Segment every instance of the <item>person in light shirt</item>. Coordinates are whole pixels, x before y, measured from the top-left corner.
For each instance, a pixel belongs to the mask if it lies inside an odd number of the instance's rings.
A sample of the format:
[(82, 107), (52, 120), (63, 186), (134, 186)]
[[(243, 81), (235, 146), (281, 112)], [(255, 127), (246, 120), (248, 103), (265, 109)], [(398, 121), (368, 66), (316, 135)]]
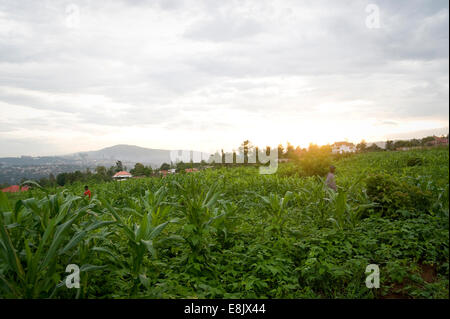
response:
[(337, 191), (337, 188), (335, 180), (335, 168), (334, 166), (330, 166), (330, 170), (327, 176), (326, 181), (327, 186), (335, 191)]

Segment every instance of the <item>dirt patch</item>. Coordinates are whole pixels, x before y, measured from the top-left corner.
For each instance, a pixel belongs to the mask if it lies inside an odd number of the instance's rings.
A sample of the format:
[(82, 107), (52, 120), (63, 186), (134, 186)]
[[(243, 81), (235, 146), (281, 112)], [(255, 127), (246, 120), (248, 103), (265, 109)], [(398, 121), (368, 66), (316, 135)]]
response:
[(405, 285), (405, 283), (394, 283), (393, 287), (390, 290), (386, 295), (380, 296), (381, 299), (410, 299), (411, 297), (403, 293), (403, 291), (402, 291)]
[(422, 278), (425, 282), (430, 283), (435, 282), (437, 279), (437, 270), (435, 265), (423, 264), (419, 264), (421, 270), (421, 274), (420, 274)]
[[(392, 287), (389, 290), (386, 295), (380, 296), (381, 299), (410, 299), (413, 298), (405, 293), (404, 288), (408, 285), (412, 284), (418, 288), (418, 284), (412, 282), (408, 279), (406, 279), (401, 283), (394, 283)], [(434, 265), (419, 263), (419, 272), (421, 277), (423, 281), (427, 283), (431, 283), (436, 282), (438, 278), (437, 269), (436, 265)]]

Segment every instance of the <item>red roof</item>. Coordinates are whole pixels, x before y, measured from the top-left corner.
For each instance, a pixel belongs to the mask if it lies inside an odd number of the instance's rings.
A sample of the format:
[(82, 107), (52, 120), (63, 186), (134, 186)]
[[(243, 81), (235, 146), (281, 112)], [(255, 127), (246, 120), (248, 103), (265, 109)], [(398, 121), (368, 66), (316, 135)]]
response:
[(121, 171), (117, 173), (112, 177), (125, 176), (132, 176), (131, 174), (125, 171)]
[(448, 138), (444, 137), (435, 137), (434, 142), (433, 140), (434, 144), (447, 144), (448, 142)]
[(2, 189), (2, 192), (16, 193), (17, 192), (23, 191), (27, 191), (31, 188), (28, 186), (23, 186), (21, 189), (19, 185), (15, 185)]

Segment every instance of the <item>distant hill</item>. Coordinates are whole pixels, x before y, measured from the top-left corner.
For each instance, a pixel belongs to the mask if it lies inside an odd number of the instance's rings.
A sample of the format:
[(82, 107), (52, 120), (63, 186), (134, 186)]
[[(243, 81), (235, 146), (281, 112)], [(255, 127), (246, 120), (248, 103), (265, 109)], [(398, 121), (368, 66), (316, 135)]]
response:
[[(94, 151), (80, 152), (63, 156), (55, 156), (35, 157), (27, 156), (0, 158), (0, 183), (17, 183), (22, 179), (38, 179), (42, 177), (47, 177), (50, 173), (55, 175), (64, 172), (72, 172), (76, 170), (95, 169), (95, 167), (100, 165), (108, 167), (115, 165), (116, 161), (121, 161), (124, 166), (129, 170), (138, 162), (158, 169), (163, 163), (177, 162), (175, 158), (171, 158), (172, 150), (153, 149), (145, 148), (132, 145), (117, 145)], [(210, 154), (198, 152), (193, 152), (193, 161), (208, 160)], [(190, 161), (190, 152), (184, 152), (185, 157), (179, 160), (186, 162)]]
[(148, 165), (158, 166), (165, 162), (170, 164), (170, 150), (152, 149), (144, 148), (132, 145), (117, 145), (114, 146), (95, 151), (83, 152), (78, 153), (67, 156), (65, 156), (68, 160), (75, 159), (81, 160), (82, 162), (93, 163), (113, 164), (119, 160), (125, 163), (131, 163), (133, 164), (139, 162)]
[[(118, 145), (94, 151), (80, 152), (63, 156), (55, 156), (35, 157), (27, 156), (0, 158), (0, 165), (10, 166), (48, 165), (80, 165), (84, 166), (107, 165), (113, 165), (119, 160), (125, 163), (133, 165), (138, 162), (146, 165), (159, 166), (164, 163), (169, 163), (174, 160), (171, 157), (171, 150), (153, 149), (145, 148), (133, 145)], [(209, 156), (208, 153), (194, 152), (194, 163), (203, 159), (207, 160)], [(190, 157), (183, 160), (186, 162), (190, 161)]]
[(408, 132), (403, 133), (391, 134), (387, 137), (387, 139), (392, 140), (409, 140), (414, 138), (418, 139), (433, 135), (438, 136), (445, 135), (449, 134), (449, 127), (443, 127), (441, 128), (440, 128), (424, 130)]

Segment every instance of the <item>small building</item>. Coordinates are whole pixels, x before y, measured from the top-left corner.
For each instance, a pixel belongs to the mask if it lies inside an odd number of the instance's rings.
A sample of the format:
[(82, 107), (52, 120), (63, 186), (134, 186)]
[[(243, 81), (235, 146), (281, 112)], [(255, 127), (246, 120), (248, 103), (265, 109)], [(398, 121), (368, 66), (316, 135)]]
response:
[(29, 186), (25, 186), (21, 187), (18, 185), (14, 185), (2, 189), (2, 192), (9, 193), (14, 193), (27, 191), (31, 188)]
[(352, 153), (356, 152), (356, 148), (354, 144), (353, 143), (345, 142), (337, 142), (332, 145), (332, 153), (335, 154)]
[(132, 174), (129, 173), (125, 171), (121, 171), (117, 173), (113, 176), (113, 179), (118, 180), (118, 181), (125, 180), (129, 179), (133, 177)]
[(430, 144), (434, 146), (444, 145), (448, 145), (449, 144), (448, 137), (436, 137), (435, 135), (433, 142), (432, 140)]
[(159, 173), (160, 175), (165, 176), (168, 174), (168, 170), (160, 170)]
[(176, 174), (176, 169), (170, 169), (166, 170), (160, 170), (159, 173), (160, 175), (164, 176), (172, 174)]
[(189, 168), (185, 169), (186, 174), (187, 173), (196, 172), (200, 171), (196, 168)]

